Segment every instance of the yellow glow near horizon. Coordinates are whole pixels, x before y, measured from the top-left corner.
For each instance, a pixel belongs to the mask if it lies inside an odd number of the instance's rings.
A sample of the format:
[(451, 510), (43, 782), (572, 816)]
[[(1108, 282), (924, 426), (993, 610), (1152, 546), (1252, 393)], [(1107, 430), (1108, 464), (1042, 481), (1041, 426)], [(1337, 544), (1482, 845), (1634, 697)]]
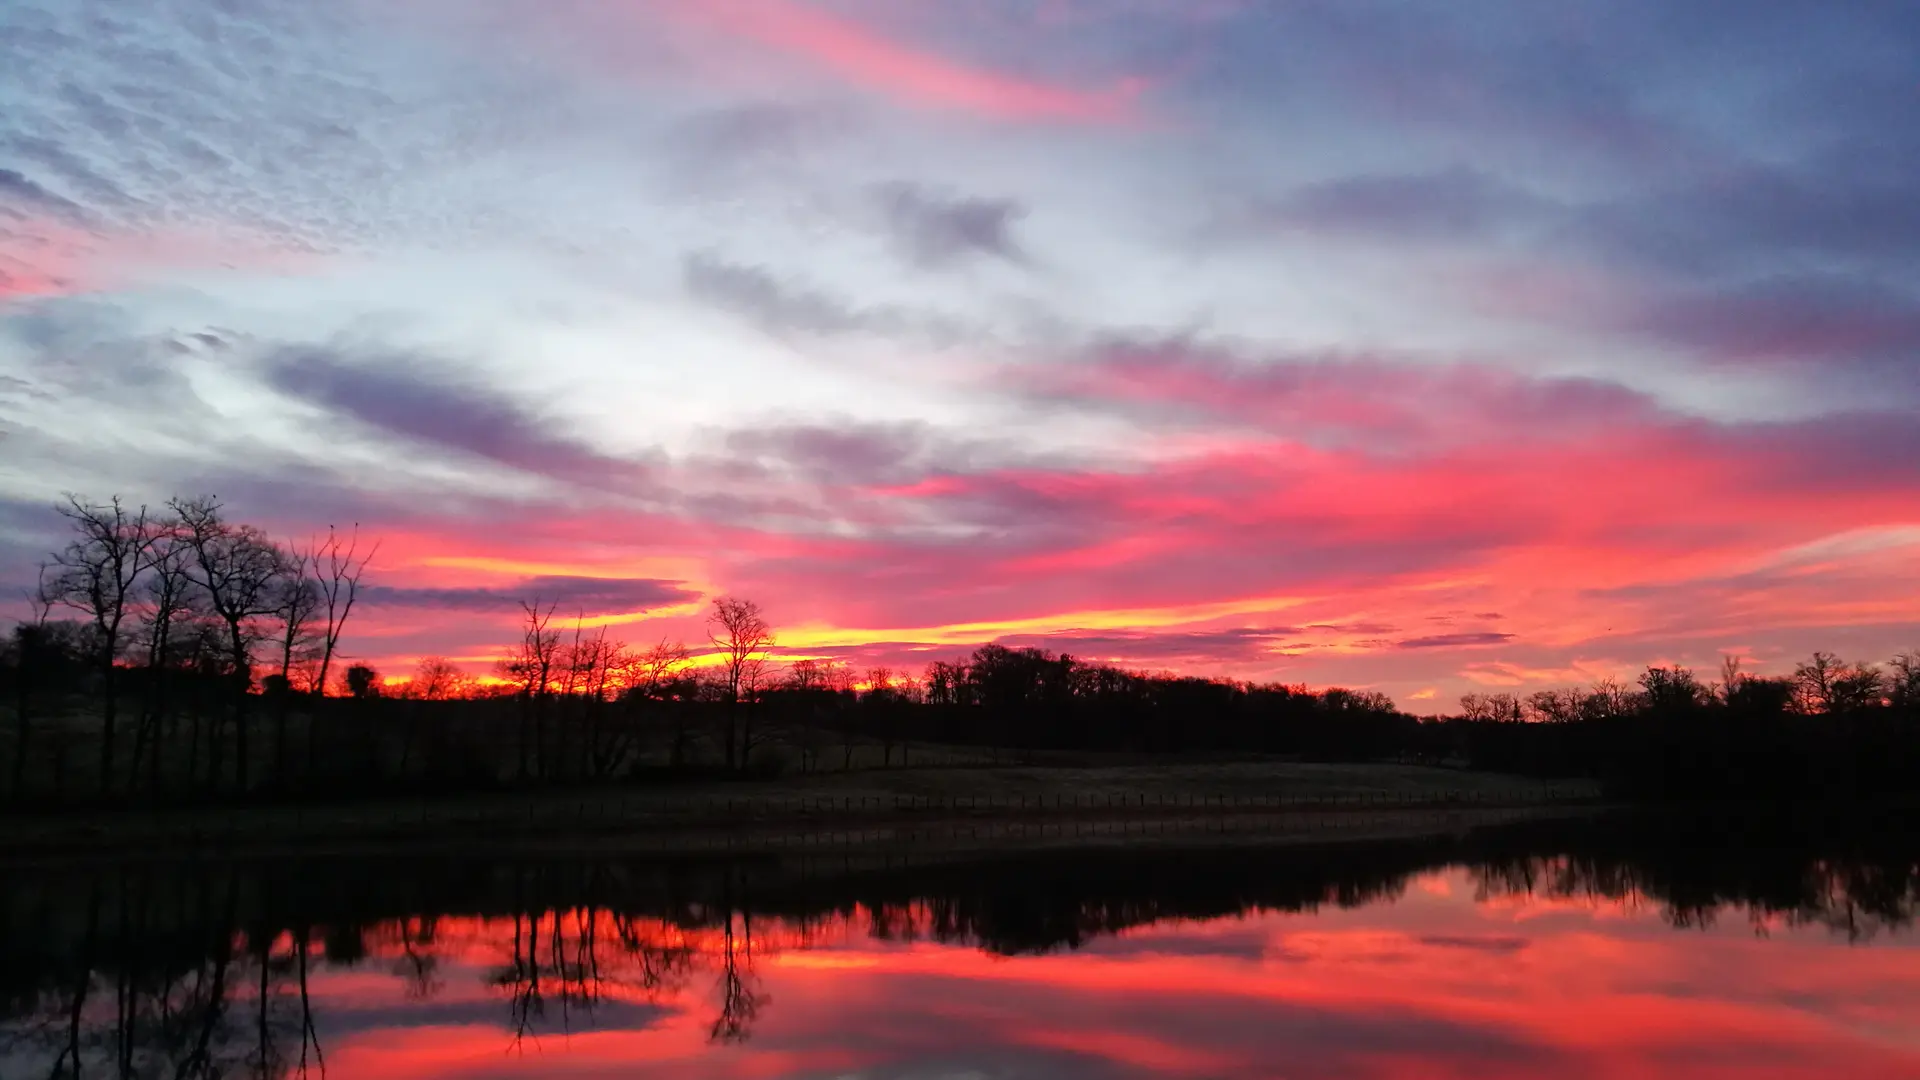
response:
[(882, 642), (904, 642), (951, 645), (968, 644), (1016, 634), (1049, 634), (1089, 630), (1140, 630), (1199, 624), (1236, 615), (1276, 612), (1309, 602), (1306, 597), (1278, 596), (1153, 608), (1099, 609), (1015, 619), (949, 624), (942, 626), (881, 629), (831, 627), (818, 624), (806, 624), (778, 631), (779, 645), (790, 649), (852, 647)]

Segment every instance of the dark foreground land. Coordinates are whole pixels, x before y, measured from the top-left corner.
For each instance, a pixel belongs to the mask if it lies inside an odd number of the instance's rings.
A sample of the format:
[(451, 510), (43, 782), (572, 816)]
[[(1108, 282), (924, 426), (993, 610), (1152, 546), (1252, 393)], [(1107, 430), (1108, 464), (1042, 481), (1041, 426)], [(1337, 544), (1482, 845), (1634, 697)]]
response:
[(428, 843), (442, 850), (494, 849), (507, 844), (554, 850), (669, 851), (1001, 846), (1018, 847), (1074, 841), (1140, 844), (1199, 834), (1280, 837), (1392, 835), (1451, 829), (1468, 823), (1580, 811), (1598, 800), (1598, 785), (1578, 781), (1551, 783), (1499, 774), (1392, 764), (1330, 764), (1254, 761), (1139, 765), (935, 767), (826, 773), (786, 780), (690, 782), (645, 787), (607, 785), (546, 792), (268, 803), (160, 811), (131, 809), (19, 813), (0, 818), (0, 856), (44, 858), (89, 853), (168, 854), (186, 850), (249, 851), (358, 850)]

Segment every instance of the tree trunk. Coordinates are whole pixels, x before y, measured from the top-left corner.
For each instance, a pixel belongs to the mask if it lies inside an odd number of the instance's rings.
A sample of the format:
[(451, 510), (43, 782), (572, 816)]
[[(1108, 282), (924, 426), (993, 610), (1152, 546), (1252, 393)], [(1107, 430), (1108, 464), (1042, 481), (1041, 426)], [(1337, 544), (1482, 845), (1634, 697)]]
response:
[(104, 796), (110, 793), (113, 773), (118, 697), (115, 682), (116, 669), (115, 656), (117, 641), (110, 634), (103, 645), (104, 658), (101, 673), (104, 698), (102, 713), (102, 734), (99, 785), (100, 794)]
[(536, 698), (534, 704), (534, 770), (537, 778), (544, 781), (549, 778), (551, 756), (547, 731), (547, 711), (544, 698)]
[(320, 715), (327, 706), (324, 693), (317, 693), (315, 699), (311, 702), (306, 731), (306, 740), (305, 761), (302, 770), (307, 786), (312, 787), (312, 778), (317, 771), (319, 752), (318, 733), (320, 725)]
[[(69, 1016), (67, 1048), (63, 1052), (62, 1061), (70, 1055), (72, 1064), (72, 1074), (76, 1079), (84, 1075), (81, 1054), (80, 1032), (85, 1003), (91, 988), (93, 973), (92, 967), (98, 928), (100, 900), (97, 885), (90, 889), (88, 908), (87, 926), (82, 951), (79, 979)], [(53, 1074), (58, 1076), (61, 1071), (57, 1060)]]
[(401, 752), (398, 764), (398, 772), (403, 784), (407, 773), (416, 736), (416, 730), (419, 726), (419, 702), (413, 702), (403, 723)]
[(149, 775), (149, 786), (152, 794), (157, 800), (162, 794), (165, 749), (167, 745), (169, 724), (164, 715), (156, 714), (153, 720), (152, 744), (150, 757), (147, 763)]
[(518, 780), (522, 785), (528, 781), (530, 773), (530, 753), (532, 697), (530, 691), (522, 696), (519, 720), (518, 743)]
[(150, 736), (148, 717), (143, 713), (136, 721), (133, 744), (128, 763), (128, 796), (132, 796), (137, 788)]
[(334, 653), (339, 627), (344, 626), (344, 617), (339, 624), (332, 622), (329, 615), (329, 629), (322, 642), (322, 655), (314, 688), (315, 696), (322, 699), (327, 698), (327, 681)]
[(283, 683), (280, 692), (280, 700), (276, 703), (275, 720), (274, 785), (283, 790), (287, 787), (287, 765), (288, 731), (291, 689)]
[(10, 791), (11, 797), (18, 801), (24, 801), (24, 786), (32, 725), (30, 683), (30, 666), (23, 662), (18, 673), (16, 689), (16, 720), (17, 728)]
[(218, 792), (224, 786), (227, 742), (225, 736), (225, 730), (231, 720), (228, 702), (221, 701), (216, 706), (218, 710), (208, 717), (205, 727), (207, 766), (203, 780), (209, 792)]
[[(142, 731), (150, 741), (151, 758), (147, 761), (151, 794), (157, 798), (161, 791), (161, 765), (167, 733), (168, 685), (171, 657), (168, 642), (171, 619), (162, 615), (152, 629), (151, 645), (149, 650), (147, 691), (142, 707)], [(129, 792), (134, 788), (139, 765), (137, 760), (129, 774)], [(141, 744), (137, 739), (135, 751), (136, 760), (140, 757)]]
[(236, 752), (235, 775), (239, 792), (244, 796), (248, 790), (249, 758), (247, 723), (247, 697), (251, 687), (250, 664), (238, 621), (231, 621), (229, 625), (234, 696), (232, 713), (235, 730), (235, 748)]
[(322, 1076), (325, 1076), (325, 1061), (314, 1023), (309, 990), (308, 969), (308, 953), (310, 949), (310, 932), (304, 927), (295, 934), (294, 945), (297, 952), (297, 966), (302, 1024), (302, 1042), (299, 1075), (303, 1077), (307, 1076), (307, 1049), (311, 1045)]
[[(203, 709), (198, 707), (205, 695), (197, 694), (189, 730), (188, 756), (186, 772), (187, 783), (190, 788), (200, 779), (200, 750), (202, 742), (203, 729), (206, 725), (203, 720)], [(209, 740), (208, 755), (211, 763), (209, 770), (209, 787), (217, 786), (217, 782), (212, 778), (217, 769), (217, 761)]]

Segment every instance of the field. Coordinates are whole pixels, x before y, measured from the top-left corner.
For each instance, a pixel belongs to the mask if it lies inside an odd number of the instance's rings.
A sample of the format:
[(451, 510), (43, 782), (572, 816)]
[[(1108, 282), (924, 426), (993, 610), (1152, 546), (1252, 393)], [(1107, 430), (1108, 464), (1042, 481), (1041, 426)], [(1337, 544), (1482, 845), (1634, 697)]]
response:
[(17, 857), (110, 850), (154, 854), (191, 849), (282, 851), (404, 844), (492, 848), (509, 843), (555, 849), (580, 847), (673, 851), (857, 844), (1129, 837), (1195, 830), (1299, 829), (1302, 822), (1434, 829), (1461, 815), (1590, 804), (1598, 794), (1591, 784), (1548, 784), (1507, 776), (1405, 765), (1238, 762), (1030, 766), (932, 766), (844, 771), (780, 780), (610, 786), (549, 792), (284, 804), (165, 813), (100, 813), (0, 818), (0, 854)]

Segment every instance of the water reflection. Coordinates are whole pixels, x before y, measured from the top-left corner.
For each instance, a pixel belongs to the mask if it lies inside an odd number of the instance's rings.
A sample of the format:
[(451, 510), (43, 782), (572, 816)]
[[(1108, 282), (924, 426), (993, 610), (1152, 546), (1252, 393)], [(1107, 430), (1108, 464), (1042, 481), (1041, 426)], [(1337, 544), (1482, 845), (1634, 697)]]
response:
[(734, 1076), (1526, 1076), (1554, 1067), (1587, 1076), (1920, 1076), (1920, 953), (1909, 930), (1920, 896), (1913, 832), (1897, 827), (1839, 834), (1696, 820), (1493, 831), (1449, 840), (1313, 848), (1032, 854), (985, 861), (870, 855), (746, 862), (333, 860), (46, 870), (7, 881), (0, 933), (0, 1076), (223, 1077)]

